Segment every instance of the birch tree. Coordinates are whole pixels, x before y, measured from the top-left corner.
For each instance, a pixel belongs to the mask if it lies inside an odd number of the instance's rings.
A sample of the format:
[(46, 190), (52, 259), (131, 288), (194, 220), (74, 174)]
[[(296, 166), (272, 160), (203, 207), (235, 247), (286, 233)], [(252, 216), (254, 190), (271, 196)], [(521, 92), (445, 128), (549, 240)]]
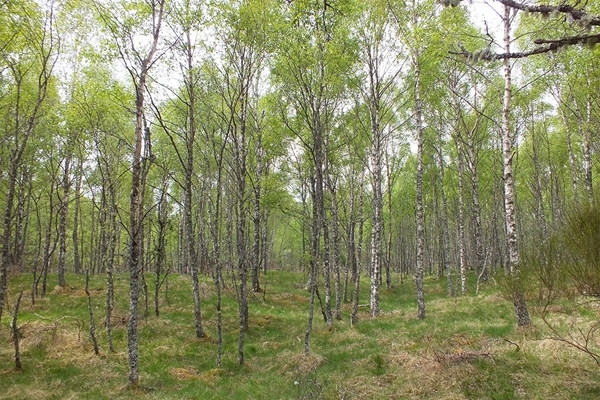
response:
[[(1, 69), (7, 71), (5, 77), (10, 83), (8, 92), (2, 96), (5, 125), (1, 132), (8, 146), (7, 164), (2, 166), (7, 172), (3, 181), (3, 190), (6, 194), (5, 198), (2, 223), (0, 273), (0, 319), (1, 321), (7, 290), (7, 276), (14, 259), (12, 242), (14, 229), (15, 207), (15, 198), (17, 194), (17, 184), (24, 155), (28, 149), (30, 140), (35, 133), (43, 107), (51, 89), (51, 78), (59, 52), (60, 34), (55, 27), (55, 1), (42, 2), (39, 9), (37, 4), (18, 1), (7, 3), (6, 15), (2, 18), (4, 29), (11, 31), (10, 39), (3, 46), (0, 58)], [(3, 36), (9, 33), (2, 31)]]
[[(512, 78), (513, 66), (509, 58), (504, 58), (503, 63), (504, 90), (502, 114), (502, 136), (504, 196), (506, 243), (508, 254), (509, 273), (514, 277), (515, 283), (513, 290), (513, 302), (516, 313), (518, 326), (529, 326), (531, 322), (523, 291), (518, 281), (519, 267), (519, 252), (517, 238), (515, 202), (515, 188), (513, 172), (513, 158), (514, 154), (513, 145), (515, 138), (514, 129), (511, 125)], [(503, 23), (504, 33), (503, 38), (504, 52), (508, 55), (511, 51), (511, 27), (515, 14), (511, 8), (504, 5)]]
[(365, 72), (365, 87), (362, 88), (364, 101), (368, 107), (371, 136), (370, 167), (372, 190), (371, 245), (370, 280), (370, 310), (372, 317), (378, 316), (381, 311), (379, 304), (379, 287), (382, 280), (383, 242), (384, 231), (383, 222), (383, 205), (384, 163), (393, 115), (393, 106), (397, 92), (395, 82), (401, 70), (401, 66), (394, 56), (397, 50), (393, 47), (387, 7), (387, 2), (373, 0), (364, 3), (366, 12), (362, 15), (362, 19), (359, 23), (359, 38), (361, 62)]
[(131, 169), (132, 173), (128, 229), (129, 239), (129, 247), (128, 262), (130, 279), (129, 302), (129, 318), (127, 331), (128, 343), (129, 385), (135, 387), (139, 385), (138, 314), (143, 226), (144, 209), (142, 195), (143, 155), (150, 156), (143, 151), (150, 146), (150, 129), (145, 118), (147, 85), (150, 72), (160, 54), (159, 49), (159, 42), (166, 2), (162, 0), (154, 0), (147, 2), (135, 1), (107, 6), (96, 3), (96, 9), (117, 49), (120, 58), (130, 77), (135, 90), (135, 119), (134, 140)]
[(346, 78), (352, 71), (352, 64), (354, 48), (347, 39), (348, 35), (343, 17), (347, 4), (343, 1), (320, 1), (316, 4), (306, 1), (299, 1), (289, 5), (286, 16), (289, 22), (274, 72), (285, 108), (282, 117), (287, 128), (302, 145), (310, 162), (310, 194), (312, 202), (310, 245), (310, 275), (308, 287), (311, 291), (308, 322), (305, 338), (305, 352), (309, 353), (309, 339), (312, 327), (315, 298), (320, 297), (317, 285), (318, 272), (323, 271), (325, 295), (322, 309), (327, 325), (332, 326), (333, 322), (331, 306), (331, 262), (329, 217), (326, 211), (326, 189), (330, 138), (336, 111), (341, 105), (342, 95), (347, 83)]

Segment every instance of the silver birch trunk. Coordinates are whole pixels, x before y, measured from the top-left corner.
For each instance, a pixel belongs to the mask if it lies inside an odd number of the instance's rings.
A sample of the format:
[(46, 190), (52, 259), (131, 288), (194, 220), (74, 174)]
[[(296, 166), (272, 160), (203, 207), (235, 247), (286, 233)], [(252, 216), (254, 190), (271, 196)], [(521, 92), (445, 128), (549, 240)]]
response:
[(20, 174), (20, 178), (16, 209), (15, 212), (15, 231), (14, 246), (13, 261), (16, 266), (21, 266), (23, 262), (23, 256), (25, 249), (26, 240), (28, 229), (30, 212), (30, 207), (32, 195), (32, 173), (29, 171), (22, 171)]
[(257, 129), (256, 160), (256, 180), (254, 186), (254, 208), (253, 213), (254, 235), (253, 240), (251, 272), (252, 278), (252, 288), (253, 292), (261, 292), (259, 279), (261, 248), (260, 244), (262, 236), (261, 233), (261, 218), (262, 214), (260, 205), (261, 197), (262, 164), (263, 151), (262, 146), (262, 136), (259, 129)]
[(21, 290), (17, 299), (13, 310), (12, 317), (10, 324), (10, 329), (13, 340), (15, 355), (15, 371), (21, 371), (22, 369), (21, 358), (19, 342), (20, 340), (20, 335), (17, 324), (17, 320), (21, 301), (23, 294), (23, 290)]
[(541, 170), (538, 143), (540, 139), (537, 136), (533, 120), (535, 111), (531, 109), (531, 129), (530, 127), (532, 153), (531, 155), (533, 163), (533, 173), (531, 185), (532, 186), (531, 190), (535, 199), (535, 216), (536, 230), (539, 230), (539, 239), (544, 240), (547, 236), (548, 231), (546, 217), (546, 212), (544, 202), (543, 186), (545, 186), (542, 181), (542, 176), (543, 172)]
[(479, 189), (478, 160), (477, 150), (475, 148), (477, 139), (475, 137), (478, 121), (478, 119), (470, 135), (469, 142), (467, 146), (468, 162), (471, 186), (471, 212), (473, 227), (473, 236), (475, 247), (475, 267), (478, 278), (485, 281), (488, 277), (485, 263), (481, 215), (481, 211)]
[(380, 136), (372, 139), (375, 141), (372, 156), (372, 163), (371, 167), (372, 173), (373, 207), (371, 241), (371, 262), (370, 269), (371, 273), (370, 280), (370, 312), (372, 317), (377, 317), (381, 312), (379, 301), (379, 291), (381, 279), (381, 260), (382, 210), (383, 206), (382, 195), (382, 170)]
[(82, 274), (82, 257), (80, 253), (80, 249), (79, 224), (81, 223), (80, 219), (81, 201), (81, 190), (83, 178), (82, 165), (83, 161), (80, 158), (77, 170), (77, 174), (75, 186), (75, 206), (73, 220), (72, 241), (73, 239), (73, 266), (75, 274)]
[[(129, 71), (133, 79), (136, 90), (135, 111), (135, 142), (132, 160), (132, 182), (130, 198), (130, 208), (129, 231), (130, 241), (128, 263), (130, 277), (129, 304), (129, 318), (127, 330), (128, 344), (129, 385), (133, 387), (139, 386), (138, 314), (138, 310), (140, 286), (139, 276), (141, 268), (141, 258), (143, 234), (143, 200), (141, 196), (142, 170), (142, 155), (145, 132), (144, 117), (146, 83), (149, 71), (153, 63), (157, 49), (164, 8), (164, 0), (153, 4), (152, 15), (152, 29), (153, 41), (146, 57), (140, 60), (139, 71), (135, 71), (130, 65)], [(128, 62), (124, 57), (124, 62), (127, 67)], [(117, 37), (118, 33), (112, 32)]]
[(447, 289), (450, 296), (454, 296), (454, 289), (452, 283), (452, 270), (450, 260), (450, 242), (448, 222), (448, 212), (447, 199), (444, 186), (445, 176), (445, 164), (443, 158), (443, 149), (442, 130), (438, 128), (438, 142), (437, 161), (440, 175), (439, 178), (441, 182), (439, 192), (442, 201), (440, 213), (441, 235), (440, 234), (441, 244), (442, 263), (447, 279)]
[(381, 312), (379, 301), (379, 293), (382, 271), (382, 247), (383, 223), (382, 219), (383, 207), (382, 183), (383, 179), (383, 161), (384, 141), (381, 123), (381, 105), (383, 90), (380, 80), (380, 73), (379, 66), (381, 61), (379, 51), (379, 43), (367, 40), (366, 51), (366, 61), (368, 69), (369, 79), (367, 100), (370, 114), (371, 144), (370, 164), (372, 189), (372, 215), (370, 277), (370, 312), (372, 317), (377, 317)]
[(164, 267), (166, 256), (166, 237), (169, 217), (168, 212), (168, 207), (166, 199), (168, 187), (166, 180), (165, 179), (161, 192), (161, 196), (158, 204), (157, 217), (158, 232), (157, 233), (157, 242), (154, 251), (155, 255), (154, 262), (155, 283), (154, 294), (154, 313), (157, 318), (160, 314), (159, 305), (159, 297), (160, 287), (162, 283), (161, 277)]
[(387, 241), (385, 260), (386, 278), (386, 289), (392, 289), (392, 276), (391, 272), (392, 256), (392, 249), (394, 228), (392, 230), (393, 212), (393, 206), (394, 206), (392, 198), (395, 177), (392, 173), (389, 158), (386, 154), (386, 164), (387, 186), (387, 202), (388, 218)]
[[(559, 109), (563, 123), (565, 127), (569, 164), (569, 168), (572, 188), (573, 192), (573, 200), (576, 208), (580, 207), (579, 206), (578, 179), (577, 165), (575, 155), (573, 150), (572, 133), (571, 127), (568, 120), (565, 109), (562, 105)], [(561, 104), (563, 99), (560, 99)]]
[[(512, 93), (512, 68), (509, 58), (503, 59), (504, 87), (502, 118), (503, 156), (504, 197), (505, 215), (506, 243), (508, 254), (508, 261), (509, 271), (515, 284), (513, 290), (513, 303), (515, 307), (517, 322), (518, 326), (530, 326), (530, 319), (524, 295), (519, 282), (519, 255), (517, 237), (515, 209), (515, 199), (513, 169), (512, 167), (514, 151), (513, 150), (513, 137), (510, 124)], [(510, 36), (511, 24), (511, 8), (505, 5), (504, 10), (504, 50), (506, 54), (510, 53), (511, 35)]]
[(316, 187), (317, 186), (316, 177), (311, 177), (311, 192), (313, 193), (312, 212), (312, 221), (311, 234), (310, 253), (311, 255), (309, 265), (309, 283), (310, 297), (307, 327), (305, 332), (304, 345), (305, 355), (310, 354), (310, 336), (312, 331), (317, 285), (318, 262), (320, 242), (321, 224), (321, 216), (318, 204), (320, 199), (318, 198), (319, 192)]
[(588, 97), (586, 104), (586, 116), (585, 123), (582, 124), (583, 128), (583, 132), (582, 136), (583, 144), (584, 171), (585, 177), (585, 186), (589, 204), (593, 203), (593, 177), (592, 148), (592, 106), (591, 99)]
[[(347, 302), (349, 298), (348, 296), (349, 283), (353, 284), (355, 280), (355, 276), (356, 270), (355, 266), (356, 248), (356, 239), (355, 235), (356, 229), (356, 195), (355, 172), (354, 168), (351, 168), (351, 174), (349, 177), (349, 195), (348, 222), (346, 226), (346, 235), (347, 239), (346, 244), (346, 249), (347, 259), (344, 268), (344, 278), (343, 301)], [(352, 295), (352, 291), (349, 299), (353, 299)]]
[[(239, 128), (235, 127), (234, 138), (234, 151), (235, 161), (234, 165), (236, 182), (237, 216), (236, 239), (237, 249), (237, 263), (239, 282), (239, 294), (238, 298), (239, 308), (239, 326), (238, 359), (239, 365), (244, 365), (244, 349), (245, 333), (248, 328), (247, 275), (248, 273), (246, 235), (246, 220), (245, 207), (246, 179), (247, 169), (246, 164), (247, 152), (246, 133), (249, 102), (249, 87), (252, 75), (245, 76), (240, 74), (239, 103), (239, 113), (236, 117), (239, 124)], [(251, 61), (242, 55), (240, 59), (240, 71), (245, 72), (244, 64)]]
[[(106, 300), (105, 305), (106, 309), (105, 326), (109, 351), (114, 353), (114, 347), (112, 337), (112, 312), (114, 308), (113, 264), (113, 260), (110, 257), (110, 249), (114, 248), (115, 240), (114, 224), (109, 224), (114, 218), (113, 207), (117, 206), (113, 203), (109, 204), (106, 191), (103, 191), (101, 208), (99, 222), (101, 231), (100, 234), (100, 264), (101, 268), (106, 274)], [(113, 192), (109, 182), (107, 190)], [(110, 175), (107, 173), (107, 179), (110, 179)], [(111, 195), (111, 200), (114, 200)]]
[(187, 254), (188, 267), (191, 271), (192, 283), (192, 290), (194, 305), (194, 324), (196, 337), (201, 338), (206, 337), (202, 323), (201, 302), (199, 284), (199, 273), (198, 256), (195, 237), (193, 219), (193, 188), (194, 166), (194, 155), (195, 137), (197, 128), (196, 123), (196, 77), (194, 76), (193, 53), (194, 52), (189, 29), (186, 29), (186, 38), (185, 47), (187, 76), (185, 84), (188, 96), (188, 121), (189, 125), (185, 136), (186, 152), (186, 156), (184, 168), (185, 177), (184, 198), (184, 224)]
[(325, 299), (324, 310), (327, 326), (331, 328), (333, 325), (333, 319), (331, 301), (332, 296), (331, 293), (331, 238), (329, 232), (329, 227), (328, 222), (324, 215), (324, 210), (322, 211), (323, 219), (323, 225), (322, 229), (323, 241), (323, 269), (324, 279)]
[(329, 163), (327, 151), (327, 140), (324, 133), (324, 127), (319, 119), (315, 126), (318, 130), (317, 134), (313, 137), (320, 142), (319, 149), (320, 154), (315, 156), (315, 160), (319, 160), (317, 167), (317, 180), (318, 190), (320, 190), (320, 198), (319, 207), (320, 219), (322, 223), (323, 247), (323, 267), (325, 298), (324, 310), (326, 324), (330, 329), (333, 325), (333, 316), (331, 304), (331, 266), (332, 262), (331, 255), (331, 240), (329, 223), (325, 209), (325, 195), (326, 185), (329, 180)]
[(225, 148), (225, 142), (218, 150), (215, 145), (214, 152), (215, 159), (217, 166), (217, 174), (215, 186), (215, 201), (209, 203), (209, 231), (211, 236), (212, 246), (212, 262), (214, 263), (213, 280), (215, 286), (217, 298), (216, 310), (217, 312), (217, 351), (216, 366), (220, 368), (221, 364), (223, 351), (222, 296), (222, 290), (223, 284), (221, 260), (221, 244), (220, 218), (222, 190), (223, 152)]
[(67, 225), (68, 211), (70, 192), (71, 181), (70, 180), (70, 171), (71, 161), (70, 157), (66, 157), (64, 161), (64, 165), (61, 189), (62, 187), (62, 192), (59, 217), (59, 254), (57, 270), (58, 270), (58, 283), (60, 287), (65, 287), (67, 283), (66, 282), (65, 276), (67, 249)]
[(352, 256), (353, 262), (353, 268), (352, 273), (354, 288), (351, 321), (351, 326), (355, 326), (358, 322), (359, 294), (360, 296), (360, 278), (362, 263), (362, 251), (364, 228), (364, 192), (362, 189), (364, 182), (364, 172), (361, 176), (359, 187), (359, 202), (357, 220), (358, 218), (358, 239), (356, 240), (354, 236), (354, 226), (356, 222), (355, 218), (351, 220), (352, 228), (351, 245), (353, 252)]
[(417, 137), (417, 165), (416, 188), (416, 263), (415, 280), (418, 306), (417, 311), (417, 317), (424, 320), (426, 313), (423, 278), (424, 278), (424, 257), (425, 235), (423, 199), (423, 158), (424, 132), (422, 110), (420, 64), (418, 55), (413, 55), (413, 64), (415, 80), (415, 121)]
[(457, 163), (458, 185), (458, 205), (459, 209), (458, 222), (458, 239), (459, 261), (459, 266), (461, 282), (461, 292), (464, 296), (467, 292), (467, 282), (466, 249), (465, 226), (465, 220), (464, 183), (464, 161), (462, 139), (457, 132), (455, 139), (457, 150)]
[(338, 216), (337, 195), (335, 185), (328, 176), (331, 200), (331, 214), (332, 232), (333, 252), (332, 257), (333, 267), (333, 271), (335, 275), (335, 305), (334, 316), (337, 320), (341, 320), (341, 305), (342, 301), (341, 288), (341, 264), (340, 260), (341, 256), (339, 226)]

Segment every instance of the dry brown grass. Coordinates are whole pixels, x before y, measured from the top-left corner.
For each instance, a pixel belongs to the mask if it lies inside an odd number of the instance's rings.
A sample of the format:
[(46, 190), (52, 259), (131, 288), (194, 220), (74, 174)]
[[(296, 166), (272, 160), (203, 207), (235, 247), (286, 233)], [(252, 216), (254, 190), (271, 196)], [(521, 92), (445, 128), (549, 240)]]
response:
[(75, 288), (69, 285), (65, 285), (67, 286), (55, 286), (51, 293), (53, 295), (68, 295), (72, 294), (76, 292)]
[(277, 358), (276, 363), (281, 366), (281, 372), (291, 377), (298, 376), (305, 376), (317, 370), (317, 368), (327, 361), (323, 356), (313, 353), (307, 355), (303, 353), (296, 353), (286, 350), (278, 355)]
[(354, 329), (347, 330), (342, 330), (338, 331), (332, 339), (332, 342), (337, 344), (341, 342), (348, 341), (352, 343), (359, 344), (363, 340), (364, 340), (366, 335)]
[(275, 316), (271, 315), (258, 315), (249, 320), (249, 328), (252, 329), (262, 329), (267, 327), (278, 320), (279, 318)]
[(187, 366), (185, 367), (174, 368), (169, 371), (176, 379), (181, 381), (194, 380), (199, 380), (204, 382), (212, 386), (216, 384), (220, 379), (223, 376), (229, 375), (230, 373), (223, 369), (219, 368), (214, 368), (204, 372), (200, 372), (196, 367), (192, 366)]
[(0, 395), (0, 399), (13, 399), (18, 398), (27, 399), (44, 400), (52, 398), (56, 398), (56, 393), (51, 391), (37, 388), (33, 387), (29, 387), (25, 390), (22, 390), (17, 387), (9, 387), (5, 390), (3, 389)]
[(189, 380), (200, 379), (201, 374), (195, 367), (191, 366), (184, 367), (174, 368), (169, 371), (173, 376), (179, 380)]
[(284, 307), (295, 306), (299, 304), (308, 303), (309, 299), (306, 297), (295, 294), (289, 293), (280, 293), (276, 294), (273, 294), (268, 297), (274, 302)]

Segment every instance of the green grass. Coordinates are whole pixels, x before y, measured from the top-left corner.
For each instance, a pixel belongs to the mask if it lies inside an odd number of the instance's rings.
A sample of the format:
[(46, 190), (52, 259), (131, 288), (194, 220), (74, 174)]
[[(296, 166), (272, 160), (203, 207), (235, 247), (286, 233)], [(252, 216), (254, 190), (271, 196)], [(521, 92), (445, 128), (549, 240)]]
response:
[[(525, 330), (515, 327), (513, 306), (501, 297), (493, 283), (486, 284), (477, 297), (472, 294), (454, 299), (446, 295), (445, 280), (426, 279), (427, 319), (417, 321), (414, 283), (408, 282), (381, 293), (382, 315), (375, 320), (368, 315), (368, 307), (361, 307), (359, 325), (351, 327), (349, 321), (350, 304), (343, 304), (343, 319), (328, 330), (317, 308), (311, 340), (311, 356), (303, 355), (309, 295), (303, 288), (306, 278), (292, 273), (271, 272), (260, 281), (267, 292), (250, 296), (250, 324), (245, 343), (246, 366), (237, 365), (238, 309), (232, 289), (225, 290), (223, 302), (224, 333), (224, 356), (221, 368), (216, 368), (216, 299), (212, 282), (207, 276), (203, 280), (202, 312), (207, 338), (197, 340), (194, 336), (190, 279), (186, 276), (170, 276), (168, 301), (161, 292), (161, 316), (153, 316), (153, 298), (149, 299), (150, 315), (140, 320), (139, 329), (141, 388), (133, 390), (127, 387), (128, 374), (126, 324), (128, 305), (128, 278), (121, 274), (116, 281), (116, 324), (113, 329), (114, 353), (108, 352), (104, 325), (105, 277), (91, 276), (90, 287), (101, 355), (94, 356), (88, 332), (89, 322), (86, 298), (83, 294), (84, 276), (68, 275), (68, 282), (75, 289), (66, 291), (55, 290), (32, 305), (29, 295), (29, 274), (10, 277), (9, 306), (13, 305), (19, 289), (25, 290), (19, 318), (23, 371), (14, 371), (13, 349), (9, 329), (9, 313), (5, 311), (0, 330), (0, 399), (65, 399), (70, 398), (109, 399), (225, 399), (367, 399), (596, 399), (600, 394), (600, 370), (588, 356), (549, 338), (551, 334), (532, 309), (534, 326)], [(564, 307), (553, 315), (557, 327), (566, 333), (576, 316), (580, 326), (587, 326), (598, 319), (598, 309), (588, 303), (582, 306), (570, 305), (574, 313), (564, 314)], [(367, 304), (368, 280), (363, 279), (361, 304)], [(148, 277), (149, 292), (153, 292), (152, 282)], [(599, 345), (595, 337), (590, 345)]]

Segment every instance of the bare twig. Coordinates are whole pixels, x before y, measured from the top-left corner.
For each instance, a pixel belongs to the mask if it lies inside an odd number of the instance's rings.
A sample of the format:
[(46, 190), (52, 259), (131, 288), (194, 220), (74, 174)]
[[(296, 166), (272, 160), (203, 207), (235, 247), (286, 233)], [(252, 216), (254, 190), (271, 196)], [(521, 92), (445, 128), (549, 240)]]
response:
[(503, 340), (510, 344), (514, 345), (516, 347), (516, 351), (520, 351), (520, 346), (516, 343), (505, 338), (503, 338)]

